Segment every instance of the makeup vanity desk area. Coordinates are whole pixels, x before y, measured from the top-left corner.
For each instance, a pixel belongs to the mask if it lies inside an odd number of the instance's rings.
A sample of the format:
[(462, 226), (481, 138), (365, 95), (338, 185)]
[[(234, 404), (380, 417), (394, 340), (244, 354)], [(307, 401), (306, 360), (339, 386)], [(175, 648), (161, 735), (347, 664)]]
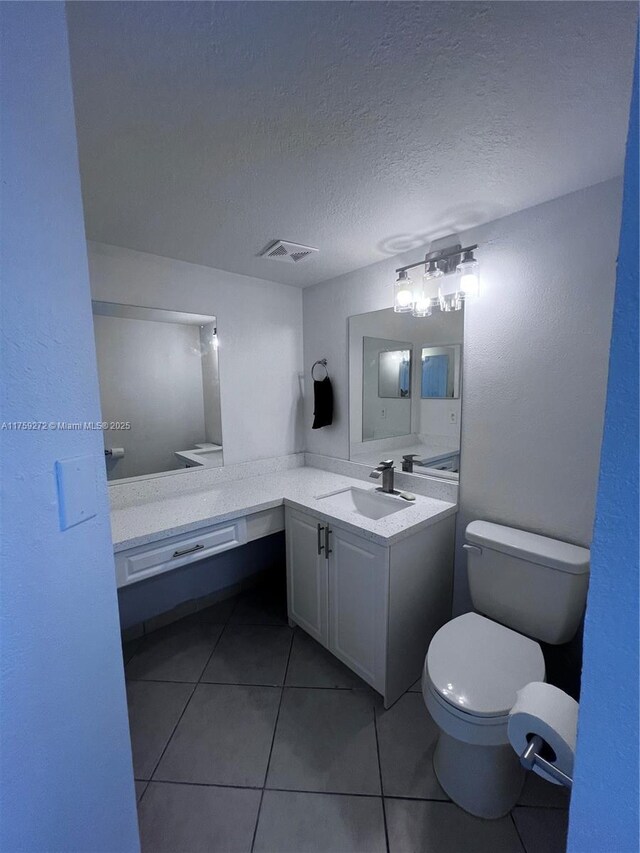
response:
[(128, 502), (112, 492), (112, 531), (118, 588), (127, 586), (286, 529), (287, 547), (287, 592), (289, 619), (321, 643), (383, 695), (388, 706), (418, 678), (430, 637), (450, 616), (456, 503), (421, 495), (387, 516), (373, 520), (322, 498), (348, 488), (375, 493), (375, 487), (360, 479), (308, 466), (221, 482), (210, 482), (205, 488), (167, 495), (167, 484), (161, 481), (155, 498), (143, 500), (130, 489)]

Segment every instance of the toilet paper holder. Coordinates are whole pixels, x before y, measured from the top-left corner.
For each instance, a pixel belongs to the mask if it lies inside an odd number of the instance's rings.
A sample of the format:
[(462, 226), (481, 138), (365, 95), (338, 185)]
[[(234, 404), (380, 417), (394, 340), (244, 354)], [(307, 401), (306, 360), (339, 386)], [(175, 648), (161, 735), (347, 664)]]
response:
[(539, 767), (561, 784), (570, 789), (572, 788), (573, 779), (541, 756), (540, 753), (547, 744), (541, 736), (533, 734), (526, 747), (520, 756), (520, 763), (528, 770), (533, 770), (535, 765)]

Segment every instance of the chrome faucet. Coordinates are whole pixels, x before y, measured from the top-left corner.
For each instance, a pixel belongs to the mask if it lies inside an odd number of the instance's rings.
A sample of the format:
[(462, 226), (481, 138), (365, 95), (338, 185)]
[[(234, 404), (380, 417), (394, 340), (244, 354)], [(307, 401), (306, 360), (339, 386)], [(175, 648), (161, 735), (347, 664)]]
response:
[(394, 488), (394, 469), (393, 460), (384, 460), (368, 475), (372, 478), (379, 479), (382, 474), (382, 487), (378, 487), (377, 491), (380, 491), (391, 494), (398, 494)]
[(413, 468), (415, 463), (414, 460), (418, 458), (418, 454), (408, 454), (403, 456), (402, 467), (402, 472), (413, 473)]

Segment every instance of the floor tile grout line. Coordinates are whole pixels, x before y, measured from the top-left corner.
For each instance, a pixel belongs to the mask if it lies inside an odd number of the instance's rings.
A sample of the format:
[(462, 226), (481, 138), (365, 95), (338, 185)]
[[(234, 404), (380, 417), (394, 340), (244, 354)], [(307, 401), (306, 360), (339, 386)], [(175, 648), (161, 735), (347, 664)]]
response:
[(513, 809), (509, 812), (509, 816), (513, 825), (520, 844), (522, 849), (522, 853), (528, 853), (522, 837), (516, 823), (513, 813)]
[[(196, 692), (199, 682), (194, 684), (190, 695), (160, 755), (151, 774), (151, 779), (148, 781), (153, 781), (153, 778), (169, 746), (182, 719)], [(228, 619), (216, 640), (213, 649), (205, 667), (215, 651), (226, 626), (228, 623)], [(229, 619), (235, 609), (235, 605), (229, 616)], [(201, 675), (204, 671), (203, 668)]]
[(379, 738), (377, 724), (377, 714), (375, 706), (373, 709), (373, 717), (377, 759), (379, 772), (380, 792), (382, 804), (383, 820), (385, 839), (387, 853), (390, 851), (386, 809), (382, 771)]
[[(280, 689), (280, 697), (273, 732), (265, 774), (254, 829), (251, 846), (251, 853), (253, 853), (257, 834), (258, 827), (264, 796), (265, 788), (267, 781), (272, 754), (275, 741), (278, 723), (284, 695), (284, 685)], [(283, 676), (283, 685), (285, 683), (292, 651), (294, 635), (292, 630), (287, 660)]]
[[(406, 794), (373, 794), (349, 791), (325, 791), (316, 789), (289, 788), (280, 786), (240, 785), (229, 783), (196, 782), (181, 780), (159, 779), (135, 779), (135, 781), (145, 783), (147, 787), (152, 783), (156, 784), (181, 785), (196, 787), (226, 788), (289, 793), (297, 793), (330, 796), (341, 796), (373, 799), (396, 800), (403, 800), (413, 802), (426, 802), (451, 806), (455, 805), (452, 800), (432, 797), (419, 797)], [(561, 807), (545, 806), (525, 806), (517, 803), (514, 808), (530, 808), (545, 811), (563, 812), (568, 810)]]
[[(238, 605), (239, 600), (239, 596), (231, 612), (201, 673), (197, 683), (232, 686), (280, 687), (284, 685), (232, 682), (206, 681), (202, 680), (204, 675), (223, 636), (229, 628), (232, 632), (235, 628), (252, 627), (257, 627), (278, 628), (287, 627), (289, 626), (271, 625), (260, 625), (250, 624), (252, 625), (236, 624), (232, 623), (231, 619)], [(293, 638), (293, 631), (291, 631), (291, 641)], [(290, 647), (289, 653), (290, 655), (291, 645)]]
[(452, 801), (434, 798), (423, 798), (406, 795), (389, 795), (373, 794), (349, 791), (327, 791), (316, 789), (310, 789), (290, 788), (278, 786), (240, 785), (229, 783), (194, 782), (181, 780), (159, 779), (143, 780), (137, 779), (138, 782), (145, 782), (148, 787), (150, 783), (164, 785), (181, 785), (189, 787), (224, 788), (243, 790), (252, 790), (269, 792), (296, 793), (326, 796), (353, 797), (371, 799), (405, 800), (412, 802), (428, 802), (450, 806), (455, 805)]
[[(336, 691), (344, 693), (355, 692), (364, 693), (373, 689), (367, 686), (354, 688), (331, 686), (313, 686), (297, 685), (277, 684), (261, 682), (248, 682), (204, 681), (201, 676), (200, 681), (191, 681), (171, 679), (149, 678), (127, 678), (127, 683), (153, 683), (176, 684), (190, 684), (194, 685), (203, 684), (210, 684), (216, 686), (262, 687), (292, 690), (297, 690)], [(205, 666), (205, 670), (213, 654), (212, 652)], [(219, 641), (220, 637), (216, 642), (216, 648)]]
[(200, 675), (196, 684), (202, 683), (202, 678), (215, 652), (218, 647), (223, 636), (229, 624), (228, 620), (223, 626), (215, 642), (210, 654), (207, 659), (200, 673)]
[[(317, 789), (289, 788), (280, 786), (242, 785), (231, 783), (196, 782), (183, 780), (159, 779), (153, 779), (147, 780), (138, 779), (134, 781), (158, 784), (170, 784), (200, 787), (206, 787), (260, 790), (290, 793), (301, 793), (318, 794), (332, 796), (350, 796), (367, 798), (380, 799), (383, 795), (349, 791), (325, 791)], [(384, 795), (388, 799), (403, 799), (422, 802), (437, 802), (451, 805), (453, 801), (431, 798), (420, 798), (402, 795)]]
[(153, 777), (158, 768), (161, 761), (176, 731), (176, 730), (196, 692), (197, 684), (193, 684), (193, 688), (185, 705), (168, 739), (155, 765), (150, 777), (149, 782), (154, 781)]
[[(235, 596), (235, 600), (227, 617), (226, 621), (222, 623), (222, 628), (215, 642), (212, 650), (202, 670), (198, 679), (197, 684), (200, 684), (203, 676), (220, 642), (222, 637), (230, 623), (230, 620), (237, 607), (240, 596), (239, 594)], [(208, 623), (197, 620), (202, 624), (210, 624), (214, 625), (218, 623)]]
[[(198, 611), (159, 628), (149, 634), (145, 634), (136, 641), (138, 645), (132, 656), (122, 663), (126, 673), (126, 668), (132, 661), (149, 647), (151, 641), (147, 641), (147, 637), (151, 637), (156, 633), (173, 626), (178, 627), (183, 620), (186, 625), (188, 620), (191, 627), (194, 625), (205, 625), (211, 627), (221, 626), (223, 631), (227, 624), (229, 619), (238, 603), (236, 603), (226, 621), (212, 622), (203, 621), (197, 618)], [(129, 679), (129, 681), (168, 681), (165, 679)], [(183, 681), (171, 680), (169, 683), (198, 683)], [(216, 646), (219, 639), (216, 640)]]
[[(141, 802), (149, 787), (167, 749), (197, 689), (198, 683), (195, 683), (187, 701), (173, 728), (171, 733), (150, 775), (150, 779), (146, 781), (147, 783), (138, 803)], [(212, 654), (220, 639), (224, 630), (224, 626), (215, 642)], [(167, 682), (171, 684), (176, 682)], [(134, 775), (134, 783), (135, 781), (135, 773)]]

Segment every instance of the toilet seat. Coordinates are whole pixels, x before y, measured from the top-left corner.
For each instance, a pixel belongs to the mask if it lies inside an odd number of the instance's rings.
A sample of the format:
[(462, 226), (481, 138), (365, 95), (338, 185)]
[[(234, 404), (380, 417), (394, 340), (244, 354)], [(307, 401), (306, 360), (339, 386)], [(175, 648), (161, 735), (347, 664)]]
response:
[(462, 727), (468, 735), (461, 738), (470, 742), (504, 742), (509, 712), (515, 702), (517, 692), (530, 681), (545, 681), (545, 666), (541, 648), (537, 642), (476, 613), (467, 613), (447, 623), (435, 634), (426, 656), (423, 677), (423, 694), (429, 708), (437, 722), (447, 730), (453, 726), (457, 732)]

